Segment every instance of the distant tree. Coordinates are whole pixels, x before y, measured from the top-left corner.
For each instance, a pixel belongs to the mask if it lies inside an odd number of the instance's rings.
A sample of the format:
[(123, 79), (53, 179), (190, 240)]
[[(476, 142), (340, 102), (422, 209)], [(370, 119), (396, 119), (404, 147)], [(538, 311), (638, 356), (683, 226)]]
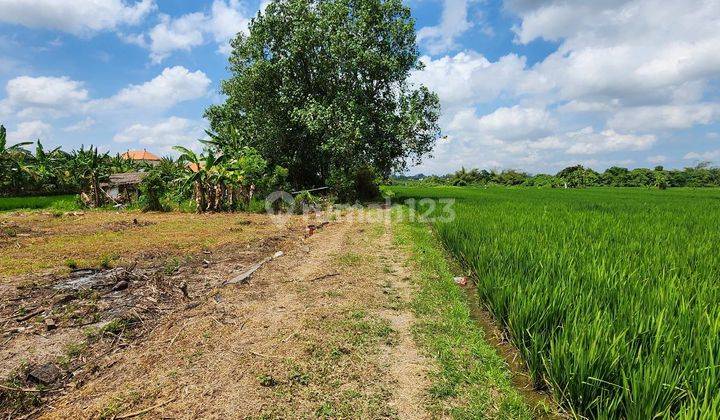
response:
[(560, 182), (565, 184), (568, 188), (579, 188), (597, 185), (600, 177), (598, 173), (591, 169), (585, 168), (581, 165), (574, 166), (568, 167), (559, 172), (556, 176)]
[(653, 185), (655, 178), (653, 171), (645, 168), (636, 168), (629, 172), (627, 176), (626, 181), (624, 186), (635, 187), (649, 186)]
[(627, 180), (629, 173), (629, 169), (620, 167), (614, 166), (609, 168), (601, 175), (600, 180), (602, 185), (619, 187), (627, 185)]
[(205, 156), (199, 155), (187, 148), (175, 145), (174, 149), (181, 153), (178, 160), (186, 169), (182, 178), (182, 186), (187, 190), (191, 190), (196, 204), (196, 211), (199, 213), (204, 212), (208, 207), (207, 192), (210, 175), (210, 171), (216, 160), (214, 154), (210, 153)]
[(667, 174), (663, 171), (654, 171), (653, 183), (656, 188), (663, 190), (667, 189), (669, 185), (669, 182)]
[(538, 174), (531, 177), (527, 178), (523, 185), (533, 187), (543, 187), (554, 188), (562, 185), (558, 178), (552, 175), (542, 174)]
[(288, 169), (290, 182), (296, 189), (331, 184), (346, 199), (354, 198), (358, 178), (368, 173), (383, 180), (395, 172), (401, 172), (410, 164), (419, 163), (432, 149), (439, 134), (439, 101), (437, 95), (422, 86), (412, 86), (408, 81), (411, 71), (421, 68), (413, 20), (409, 9), (399, 0), (287, 0), (273, 2), (250, 23), (249, 35), (240, 34), (233, 41), (229, 67), (232, 77), (221, 84), (221, 92), (228, 97), (224, 104), (211, 106), (205, 113), (210, 122), (212, 135), (221, 140), (217, 145), (222, 151), (247, 146), (256, 148), (272, 167), (279, 165)]
[(495, 176), (496, 182), (502, 185), (512, 186), (519, 185), (523, 184), (528, 177), (526, 173), (516, 170), (510, 169), (509, 170), (505, 170)]

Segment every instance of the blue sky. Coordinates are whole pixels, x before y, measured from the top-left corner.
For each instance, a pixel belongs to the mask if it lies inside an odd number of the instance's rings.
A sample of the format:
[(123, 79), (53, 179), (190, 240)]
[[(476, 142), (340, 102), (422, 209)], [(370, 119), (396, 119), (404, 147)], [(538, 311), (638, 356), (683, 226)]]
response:
[[(441, 126), (446, 137), (439, 142), (433, 156), (410, 173), (445, 173), (461, 166), (494, 169), (514, 168), (535, 172), (552, 172), (578, 162), (599, 170), (615, 164), (630, 167), (685, 167), (705, 160), (720, 163), (720, 0), (690, 0), (679, 2), (648, 0), (597, 0), (592, 2), (565, 0), (408, 0), (414, 15), (425, 69), (412, 74), (413, 82), (426, 84), (440, 95), (443, 108)], [(223, 101), (216, 91), (225, 76), (229, 40), (237, 31), (246, 31), (249, 19), (263, 7), (260, 1), (216, 0), (187, 2), (155, 0), (75, 0), (70, 7), (62, 0), (0, 0), (0, 120), (8, 129), (11, 142), (39, 139), (48, 144), (69, 149), (92, 143), (115, 153), (140, 147), (166, 155), (174, 144), (196, 146), (206, 124), (201, 115), (209, 104)]]

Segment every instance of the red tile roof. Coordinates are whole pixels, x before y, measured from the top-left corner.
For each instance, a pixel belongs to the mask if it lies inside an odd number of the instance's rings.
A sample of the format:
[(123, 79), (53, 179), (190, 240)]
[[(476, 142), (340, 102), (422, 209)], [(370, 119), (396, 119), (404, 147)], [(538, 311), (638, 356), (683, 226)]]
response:
[(161, 159), (152, 153), (145, 150), (130, 150), (120, 155), (124, 158), (132, 160), (154, 161), (158, 161)]

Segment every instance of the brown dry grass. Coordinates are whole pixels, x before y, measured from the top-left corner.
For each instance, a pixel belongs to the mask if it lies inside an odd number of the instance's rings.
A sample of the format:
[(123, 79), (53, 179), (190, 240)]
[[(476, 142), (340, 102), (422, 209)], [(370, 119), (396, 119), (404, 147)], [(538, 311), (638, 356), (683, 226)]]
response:
[(386, 226), (339, 222), (330, 224), (306, 241), (288, 249), (285, 255), (261, 268), (247, 285), (223, 287), (214, 291), (200, 307), (172, 312), (141, 342), (110, 354), (98, 365), (105, 366), (57, 400), (43, 415), (47, 418), (110, 418), (152, 407), (149, 417), (208, 418), (303, 418), (314, 417), (373, 418), (384, 417), (425, 418), (426, 374), (433, 364), (421, 356), (411, 337), (412, 316), (408, 310), (409, 285), (390, 243)]
[[(44, 274), (61, 274), (69, 271), (68, 262), (75, 262), (78, 267), (99, 267), (104, 261), (114, 265), (120, 265), (139, 257), (156, 256), (182, 256), (231, 243), (244, 242), (270, 235), (278, 230), (264, 215), (246, 214), (208, 214), (90, 211), (78, 216), (70, 214), (57, 217), (51, 214), (38, 212), (16, 213), (0, 213), (0, 224), (13, 225), (13, 230), (22, 231), (21, 235), (0, 237), (0, 284), (12, 284), (32, 276)], [(138, 225), (133, 224), (133, 219), (138, 219)]]

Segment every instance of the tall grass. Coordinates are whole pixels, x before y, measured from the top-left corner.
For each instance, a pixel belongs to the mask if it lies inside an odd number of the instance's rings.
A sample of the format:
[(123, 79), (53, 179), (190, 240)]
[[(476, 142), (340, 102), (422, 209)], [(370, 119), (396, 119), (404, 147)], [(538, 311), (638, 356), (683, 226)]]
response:
[(394, 188), (396, 198), (458, 197), (456, 220), (435, 225), (447, 248), (477, 274), (478, 293), (500, 322), (508, 329), (538, 385), (549, 385), (557, 399), (576, 414), (593, 418), (649, 419), (659, 417), (720, 418), (720, 205), (720, 190), (682, 190), (662, 191), (630, 189), (553, 190), (490, 188)]
[(79, 208), (75, 195), (60, 195), (56, 196), (41, 196), (19, 197), (0, 197), (0, 211), (16, 210), (21, 209), (47, 209), (65, 211), (77, 210)]

